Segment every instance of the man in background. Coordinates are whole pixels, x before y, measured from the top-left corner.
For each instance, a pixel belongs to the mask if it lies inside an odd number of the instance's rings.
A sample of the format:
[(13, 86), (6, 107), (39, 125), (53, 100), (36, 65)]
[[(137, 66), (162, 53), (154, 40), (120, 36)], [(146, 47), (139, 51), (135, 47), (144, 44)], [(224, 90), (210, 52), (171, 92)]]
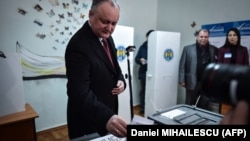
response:
[(144, 41), (142, 45), (140, 47), (135, 58), (135, 62), (139, 65), (140, 65), (138, 72), (138, 78), (140, 81), (140, 90), (139, 94), (140, 102), (140, 109), (139, 113), (142, 114), (144, 114), (145, 106), (145, 95), (146, 83), (146, 79), (147, 63), (147, 58), (148, 42), (148, 36), (151, 35), (149, 34), (155, 30), (149, 30), (146, 34), (146, 41)]
[[(201, 29), (195, 34), (196, 38), (196, 42), (193, 44), (185, 46), (182, 53), (179, 65), (179, 84), (180, 86), (185, 88), (186, 90), (186, 98), (185, 103), (189, 105), (195, 105), (198, 98), (202, 93), (201, 88), (201, 79), (203, 71), (208, 64), (212, 63), (217, 61), (217, 47), (213, 46), (214, 45), (209, 44), (209, 31), (205, 29)], [(209, 100), (205, 97), (202, 96), (200, 101), (198, 101), (198, 107), (204, 108), (205, 109), (210, 110), (208, 104), (209, 104)]]

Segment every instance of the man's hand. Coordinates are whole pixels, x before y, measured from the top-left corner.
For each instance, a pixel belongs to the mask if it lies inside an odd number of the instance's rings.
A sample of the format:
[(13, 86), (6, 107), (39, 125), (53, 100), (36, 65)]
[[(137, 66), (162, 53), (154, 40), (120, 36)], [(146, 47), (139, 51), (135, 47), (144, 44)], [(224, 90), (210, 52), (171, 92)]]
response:
[(220, 124), (225, 125), (237, 125), (241, 124), (241, 125), (245, 124), (249, 124), (250, 119), (249, 115), (250, 117), (249, 107), (248, 103), (244, 101), (239, 101), (234, 109), (231, 111), (226, 115), (225, 116), (221, 121)]
[(116, 87), (112, 89), (112, 93), (113, 95), (117, 95), (123, 92), (124, 90), (124, 82), (120, 80), (118, 80)]
[(112, 134), (115, 136), (120, 137), (126, 137), (127, 135), (127, 123), (122, 118), (117, 115), (113, 115), (108, 121), (106, 125), (106, 129)]
[(178, 84), (182, 87), (185, 87), (185, 82), (181, 82)]

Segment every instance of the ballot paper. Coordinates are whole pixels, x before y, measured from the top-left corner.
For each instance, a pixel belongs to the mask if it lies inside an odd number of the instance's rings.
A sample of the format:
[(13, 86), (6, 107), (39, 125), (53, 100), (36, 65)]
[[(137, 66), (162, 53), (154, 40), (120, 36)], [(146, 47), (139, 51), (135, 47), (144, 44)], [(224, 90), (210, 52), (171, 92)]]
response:
[(179, 109), (175, 109), (170, 111), (160, 114), (162, 115), (160, 116), (168, 117), (166, 118), (172, 119), (178, 116), (187, 113), (184, 111)]
[[(134, 115), (134, 116), (130, 124), (131, 125), (153, 125), (154, 123), (154, 121), (143, 117), (142, 116)], [(111, 134), (107, 135), (103, 137), (101, 137), (91, 140), (92, 141), (127, 141), (127, 140), (126, 136), (125, 138), (119, 138)]]
[(142, 116), (134, 115), (134, 116), (130, 124), (133, 125), (153, 125), (154, 123), (154, 121), (143, 117)]

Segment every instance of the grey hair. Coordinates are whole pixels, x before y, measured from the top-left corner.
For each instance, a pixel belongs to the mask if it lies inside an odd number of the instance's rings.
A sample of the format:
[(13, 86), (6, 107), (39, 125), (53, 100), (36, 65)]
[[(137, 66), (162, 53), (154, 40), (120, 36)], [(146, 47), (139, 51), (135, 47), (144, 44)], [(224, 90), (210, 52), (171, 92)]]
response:
[(196, 31), (195, 30), (194, 36), (198, 36), (201, 31), (208, 32), (209, 35), (210, 33), (211, 32), (207, 29), (200, 29)]
[(115, 0), (93, 0), (92, 2), (91, 9), (94, 9), (104, 2), (108, 2), (113, 6), (119, 8), (119, 5), (117, 1)]

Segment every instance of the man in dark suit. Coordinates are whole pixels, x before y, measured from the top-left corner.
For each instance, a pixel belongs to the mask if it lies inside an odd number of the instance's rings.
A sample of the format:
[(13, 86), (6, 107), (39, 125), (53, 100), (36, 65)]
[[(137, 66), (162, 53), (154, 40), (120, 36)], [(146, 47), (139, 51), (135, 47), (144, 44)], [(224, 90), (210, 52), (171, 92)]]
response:
[[(202, 94), (201, 90), (201, 79), (203, 71), (208, 64), (212, 63), (217, 61), (217, 54), (218, 50), (217, 47), (213, 46), (214, 45), (209, 44), (209, 31), (205, 29), (200, 29), (196, 34), (196, 43), (189, 45), (188, 45), (184, 47), (180, 61), (179, 68), (179, 84), (186, 89), (186, 98), (185, 103), (189, 105), (195, 105), (196, 103), (197, 98)], [(204, 101), (200, 101), (199, 104), (203, 104), (199, 107), (203, 108), (208, 109), (208, 104)]]
[[(67, 118), (69, 135), (70, 139), (76, 138), (93, 133), (97, 133), (102, 136), (106, 135), (107, 133), (111, 133), (118, 137), (125, 137), (127, 133), (126, 128), (127, 124), (123, 118), (117, 115), (118, 111), (118, 95), (123, 92), (126, 87), (125, 80), (117, 60), (115, 44), (111, 35), (115, 28), (119, 18), (120, 9), (119, 6), (115, 0), (93, 0), (91, 8), (89, 12), (89, 19), (73, 36), (68, 43), (65, 54), (67, 82), (67, 93), (68, 97), (67, 112)], [(108, 56), (101, 41), (102, 39), (106, 39), (108, 46)]]

